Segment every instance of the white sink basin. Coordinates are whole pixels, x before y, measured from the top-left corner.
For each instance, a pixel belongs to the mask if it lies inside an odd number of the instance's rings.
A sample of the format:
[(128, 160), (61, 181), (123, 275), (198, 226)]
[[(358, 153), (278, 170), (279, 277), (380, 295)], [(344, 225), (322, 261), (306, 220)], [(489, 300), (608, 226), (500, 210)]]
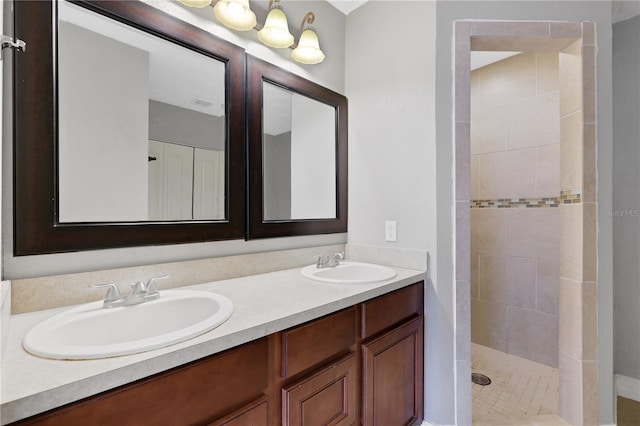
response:
[(348, 261), (343, 261), (336, 267), (319, 268), (314, 264), (306, 267), (301, 270), (302, 275), (310, 279), (322, 282), (341, 284), (361, 284), (385, 281), (396, 276), (395, 270), (385, 266), (367, 263)]
[(135, 305), (106, 309), (102, 307), (102, 301), (79, 305), (54, 316), (40, 323), (28, 332), (23, 341), (24, 348), (35, 355), (47, 358), (60, 359), (90, 359), (103, 358), (142, 352), (167, 346), (198, 336), (220, 325), (229, 318), (233, 310), (233, 304), (227, 297), (210, 292), (191, 290), (166, 290), (160, 292), (159, 299)]

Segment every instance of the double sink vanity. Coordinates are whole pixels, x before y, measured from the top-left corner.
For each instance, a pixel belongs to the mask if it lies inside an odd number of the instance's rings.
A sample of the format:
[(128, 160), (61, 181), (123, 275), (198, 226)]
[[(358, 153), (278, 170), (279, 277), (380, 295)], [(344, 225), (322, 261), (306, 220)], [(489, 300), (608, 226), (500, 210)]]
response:
[[(316, 265), (162, 291), (158, 300), (114, 308), (102, 308), (103, 302), (13, 316), (3, 367), (2, 390), (2, 422), (22, 424), (112, 424), (116, 425), (201, 424), (227, 425), (326, 424), (419, 424), (422, 420), (423, 388), (423, 272), (357, 262), (344, 261), (336, 267), (320, 268)], [(183, 317), (184, 309), (193, 310), (202, 302), (213, 316), (230, 307), (225, 301), (231, 302), (233, 313), (212, 329), (174, 344), (131, 350), (130, 355), (113, 356), (113, 347), (163, 334)], [(84, 335), (76, 331), (66, 339), (71, 351), (73, 344), (94, 351), (88, 356), (68, 356), (76, 361), (37, 357), (23, 350), (22, 341), (31, 330), (43, 327), (78, 326), (67, 315), (76, 315), (88, 327), (96, 327), (96, 333)], [(118, 318), (127, 310), (135, 316), (135, 310), (156, 310), (154, 314), (123, 322)], [(322, 277), (323, 271), (331, 271), (331, 277)], [(97, 313), (104, 317), (85, 320)], [(82, 341), (92, 335), (94, 341)], [(65, 350), (57, 346), (47, 350)], [(56, 358), (65, 358), (61, 351)]]
[[(13, 56), (13, 257), (97, 250), (163, 245), (347, 233), (347, 100), (343, 95), (247, 53), (242, 48), (142, 1), (47, 0), (13, 2), (15, 37), (26, 42), (28, 49)], [(309, 266), (216, 281), (173, 282), (173, 286), (206, 282), (158, 291), (154, 281), (136, 283), (129, 294), (121, 295), (114, 284), (91, 291), (106, 293), (104, 300), (76, 306), (13, 315), (2, 363), (1, 424), (40, 425), (317, 425), (413, 425), (422, 422), (423, 390), (423, 271), (363, 263), (334, 256)]]

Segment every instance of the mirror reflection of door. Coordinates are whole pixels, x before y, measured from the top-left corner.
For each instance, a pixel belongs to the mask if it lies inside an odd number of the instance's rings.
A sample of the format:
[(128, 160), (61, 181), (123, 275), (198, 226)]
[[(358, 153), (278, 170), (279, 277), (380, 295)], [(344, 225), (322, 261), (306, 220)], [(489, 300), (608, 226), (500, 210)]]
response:
[(264, 221), (282, 221), (302, 219), (327, 219), (336, 217), (336, 113), (335, 108), (310, 98), (269, 83), (263, 82), (263, 89), (263, 215)]
[(200, 220), (224, 217), (224, 152), (191, 147), (149, 140), (149, 204), (149, 220), (159, 221), (168, 220)]
[[(119, 23), (67, 2), (58, 2), (58, 41), (59, 131), (58, 152), (59, 222), (111, 222), (134, 221), (213, 220), (225, 219), (225, 157), (226, 139), (224, 63), (202, 54)], [(157, 157), (156, 161), (148, 161), (149, 157)]]

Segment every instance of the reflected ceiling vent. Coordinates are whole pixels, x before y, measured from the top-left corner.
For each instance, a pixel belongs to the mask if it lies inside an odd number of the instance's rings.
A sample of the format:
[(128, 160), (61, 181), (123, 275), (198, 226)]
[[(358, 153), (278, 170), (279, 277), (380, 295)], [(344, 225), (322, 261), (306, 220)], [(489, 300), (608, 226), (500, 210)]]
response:
[(199, 98), (193, 99), (192, 103), (205, 107), (209, 107), (213, 106), (215, 102), (213, 101), (208, 100)]

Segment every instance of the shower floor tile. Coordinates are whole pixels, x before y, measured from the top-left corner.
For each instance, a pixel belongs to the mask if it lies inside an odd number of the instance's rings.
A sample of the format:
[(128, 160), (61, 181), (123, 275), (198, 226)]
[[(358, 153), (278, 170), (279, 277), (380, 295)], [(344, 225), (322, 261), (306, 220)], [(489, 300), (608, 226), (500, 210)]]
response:
[(554, 368), (480, 345), (472, 343), (472, 372), (484, 374), (490, 378), (492, 383), (487, 386), (472, 384), (472, 414), (473, 424), (477, 426), (502, 425), (559, 425), (567, 423), (557, 416), (558, 410), (558, 370)]

